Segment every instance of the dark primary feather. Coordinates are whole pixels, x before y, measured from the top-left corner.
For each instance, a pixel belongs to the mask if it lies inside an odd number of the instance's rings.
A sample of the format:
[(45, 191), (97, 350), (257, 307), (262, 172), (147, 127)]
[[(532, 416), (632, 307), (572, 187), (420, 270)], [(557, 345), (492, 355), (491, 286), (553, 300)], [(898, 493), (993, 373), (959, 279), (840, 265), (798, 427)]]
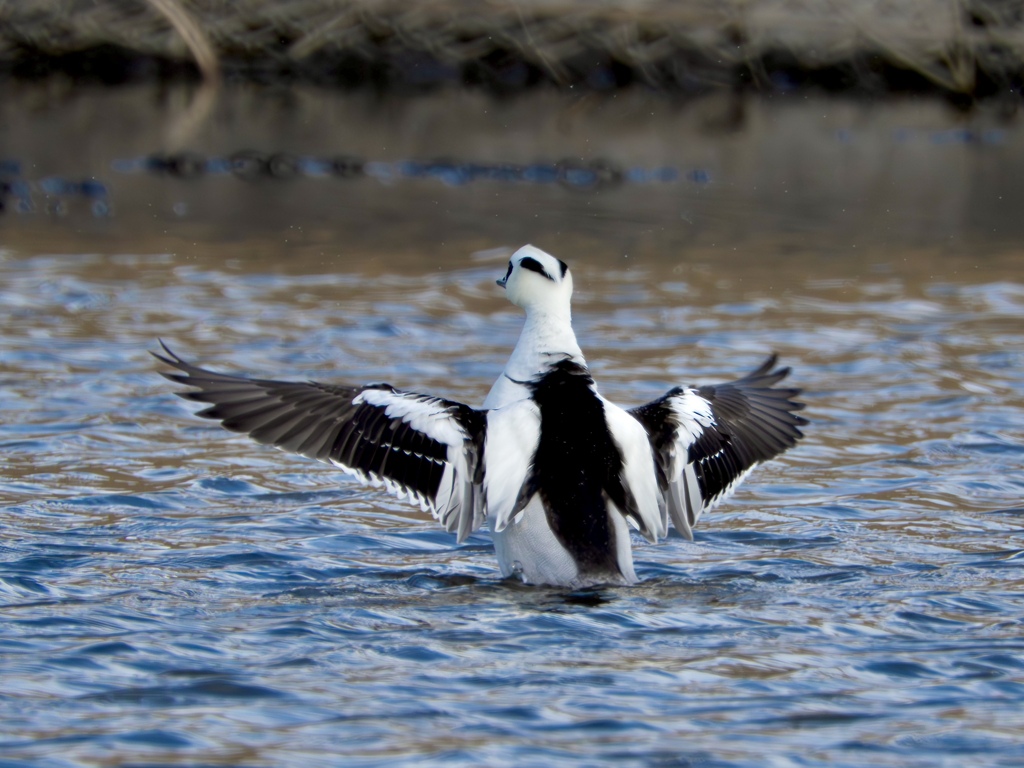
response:
[[(796, 388), (778, 388), (774, 386), (789, 374), (790, 368), (774, 369), (778, 357), (773, 354), (757, 369), (741, 379), (720, 385), (695, 387), (690, 390), (710, 404), (715, 424), (702, 430), (687, 448), (687, 462), (693, 465), (705, 507), (728, 490), (731, 484), (757, 463), (773, 458), (795, 444), (802, 436), (800, 429), (807, 421), (793, 412), (804, 409), (804, 404), (793, 400), (801, 391)], [(678, 417), (672, 403), (686, 392), (683, 388), (675, 388), (659, 399), (630, 411), (646, 428), (655, 454), (660, 486), (664, 492), (670, 481), (671, 450), (679, 437)]]
[(398, 390), (384, 383), (358, 387), (244, 378), (213, 372), (184, 361), (161, 342), (165, 354), (153, 353), (156, 358), (182, 372), (162, 374), (167, 378), (197, 390), (179, 393), (183, 398), (210, 404), (197, 415), (219, 421), (226, 429), (247, 434), (258, 442), (321, 461), (339, 464), (367, 477), (392, 482), (403, 491), (417, 495), (433, 508), (449, 456), (447, 443), (416, 428), (401, 418), (388, 417), (387, 406), (355, 401), (361, 394), (377, 391), (394, 395), (396, 400), (455, 420), (465, 433), (465, 450), (469, 452), (470, 482), (478, 485), (482, 479), (482, 456), (485, 415), (459, 403)]

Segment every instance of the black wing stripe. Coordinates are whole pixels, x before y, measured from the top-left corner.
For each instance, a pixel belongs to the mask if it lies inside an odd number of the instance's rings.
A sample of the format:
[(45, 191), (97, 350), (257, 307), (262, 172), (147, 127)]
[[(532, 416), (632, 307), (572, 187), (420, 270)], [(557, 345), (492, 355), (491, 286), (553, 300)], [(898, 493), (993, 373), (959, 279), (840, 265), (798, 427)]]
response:
[[(360, 424), (354, 421), (352, 427), (341, 448), (336, 455), (342, 465), (351, 467), (361, 470), (372, 467), (372, 463), (368, 461), (366, 440)], [(437, 489), (430, 489), (432, 498)]]
[(351, 465), (354, 446), (359, 434), (356, 425), (351, 421), (340, 422), (340, 427), (338, 433), (332, 441), (326, 446), (327, 450), (325, 458), (330, 461), (346, 465)]
[(387, 416), (386, 409), (378, 406), (372, 412), (372, 416), (365, 430), (364, 439), (372, 443), (380, 443), (385, 442), (386, 433), (393, 431), (391, 427), (395, 422)]
[(737, 465), (727, 450), (716, 456), (702, 460), (695, 465), (695, 470), (701, 490), (702, 497), (705, 501), (714, 498), (724, 491), (743, 471)]
[(405, 444), (410, 452), (430, 458), (439, 461), (444, 461), (447, 457), (447, 452), (439, 444), (432, 440), (426, 435), (410, 427), (407, 428), (408, 434)]

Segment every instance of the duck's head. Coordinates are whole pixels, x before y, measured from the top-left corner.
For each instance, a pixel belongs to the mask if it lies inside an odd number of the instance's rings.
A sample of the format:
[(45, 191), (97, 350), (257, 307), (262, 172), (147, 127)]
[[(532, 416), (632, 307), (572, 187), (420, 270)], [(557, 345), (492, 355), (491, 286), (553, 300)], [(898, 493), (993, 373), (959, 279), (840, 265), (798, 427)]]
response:
[(572, 277), (567, 265), (555, 257), (531, 245), (526, 245), (515, 252), (510, 259), (505, 277), (497, 281), (498, 285), (505, 288), (507, 297), (511, 302), (529, 312), (536, 310), (555, 313), (568, 313), (573, 289)]

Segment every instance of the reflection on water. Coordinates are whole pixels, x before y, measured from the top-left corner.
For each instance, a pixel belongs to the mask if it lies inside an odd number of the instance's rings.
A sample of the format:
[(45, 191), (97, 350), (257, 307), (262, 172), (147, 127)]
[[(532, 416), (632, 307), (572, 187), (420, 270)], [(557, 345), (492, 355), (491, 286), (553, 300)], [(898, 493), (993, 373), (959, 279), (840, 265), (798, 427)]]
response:
[[(718, 257), (734, 248), (830, 255), (860, 261), (873, 247), (918, 249), (976, 256), (978, 244), (1016, 249), (1024, 233), (1018, 202), (1024, 194), (1024, 136), (993, 107), (962, 114), (939, 101), (908, 99), (882, 103), (809, 96), (803, 92), (765, 98), (718, 95), (682, 103), (640, 90), (574, 99), (552, 91), (497, 101), (475, 92), (442, 92), (418, 98), (388, 99), (362, 92), (231, 90), (221, 93), (202, 120), (188, 122), (189, 91), (134, 88), (74, 92), (11, 85), (0, 102), (0, 180), (9, 184), (3, 225), (33, 238), (31, 249), (69, 251), (59, 236), (69, 230), (103, 240), (100, 249), (136, 253), (144, 236), (146, 252), (187, 252), (227, 241), (249, 241), (242, 253), (274, 259), (282, 248), (308, 259), (350, 259), (366, 250), (408, 263), (439, 251), (454, 266), (469, 251), (538, 240), (568, 250), (663, 259), (670, 251), (690, 262), (695, 248)], [(551, 177), (556, 167), (609, 170), (595, 188)], [(422, 170), (433, 163), (435, 168), (519, 169), (527, 178), (483, 175), (467, 178)], [(261, 173), (275, 156), (290, 172)], [(180, 159), (177, 173), (165, 167), (170, 158)]]
[[(708, 184), (621, 185), (588, 193), (558, 185), (353, 181), (306, 178), (251, 184), (230, 176), (187, 180), (116, 171), (113, 161), (160, 151), (167, 106), (140, 107), (124, 133), (83, 130), (79, 148), (50, 117), (101, 115), (86, 98), (16, 116), (4, 105), (3, 140), (23, 179), (97, 177), (108, 188), (109, 216), (69, 202), (66, 212), (3, 213), (0, 258), (0, 525), (0, 670), (0, 748), (11, 765), (131, 764), (520, 764), (753, 765), (817, 762), (840, 765), (1010, 764), (1023, 760), (1024, 588), (1024, 288), (1019, 271), (1019, 132), (1005, 125), (998, 142), (945, 144), (930, 137), (956, 128), (937, 106), (828, 103), (823, 125), (808, 122), (815, 105), (746, 105), (747, 119), (731, 133), (709, 122), (713, 104), (672, 107), (636, 95), (598, 105), (529, 101), (493, 103), (453, 137), (453, 105), (433, 98), (391, 105), (335, 96), (249, 121), (256, 104), (238, 96), (189, 148), (210, 157), (248, 145), (318, 156), (344, 150), (388, 160), (445, 155), (521, 163), (603, 155), (624, 167), (707, 168)], [(514, 342), (521, 319), (495, 287), (507, 250), (530, 239), (557, 252), (575, 268), (577, 332), (605, 395), (624, 404), (644, 402), (673, 384), (720, 380), (753, 366), (772, 348), (793, 368), (813, 421), (801, 446), (760, 470), (687, 541), (635, 544), (639, 586), (571, 594), (501, 582), (485, 533), (459, 544), (418, 512), (313, 463), (254, 446), (188, 414), (146, 354), (159, 336), (206, 364), (257, 375), (378, 380), (480, 402)], [(130, 98), (120, 91), (95, 95), (108, 111)]]

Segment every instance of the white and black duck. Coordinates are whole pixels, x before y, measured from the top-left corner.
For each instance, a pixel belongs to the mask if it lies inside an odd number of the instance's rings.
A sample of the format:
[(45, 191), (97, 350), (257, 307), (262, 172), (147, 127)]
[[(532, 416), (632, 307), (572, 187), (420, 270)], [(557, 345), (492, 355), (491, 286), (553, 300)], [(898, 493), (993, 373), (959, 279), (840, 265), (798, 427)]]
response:
[(530, 583), (578, 587), (602, 583), (635, 583), (629, 528), (653, 542), (666, 535), (669, 521), (688, 539), (702, 514), (730, 493), (754, 466), (778, 455), (801, 439), (798, 389), (775, 387), (790, 371), (775, 367), (775, 355), (742, 379), (714, 386), (677, 387), (648, 404), (626, 410), (606, 400), (598, 392), (571, 326), (572, 275), (565, 263), (533, 246), (525, 246), (512, 255), (506, 276), (498, 281), (510, 301), (526, 311), (525, 325), (509, 361), (480, 408), (383, 384), (352, 386), (246, 378), (213, 372), (186, 362), (164, 345), (159, 360), (181, 371), (163, 375), (195, 389), (180, 396), (210, 405), (198, 413), (261, 443), (334, 465), (363, 481), (419, 503), (461, 541), (488, 522), (502, 573)]

